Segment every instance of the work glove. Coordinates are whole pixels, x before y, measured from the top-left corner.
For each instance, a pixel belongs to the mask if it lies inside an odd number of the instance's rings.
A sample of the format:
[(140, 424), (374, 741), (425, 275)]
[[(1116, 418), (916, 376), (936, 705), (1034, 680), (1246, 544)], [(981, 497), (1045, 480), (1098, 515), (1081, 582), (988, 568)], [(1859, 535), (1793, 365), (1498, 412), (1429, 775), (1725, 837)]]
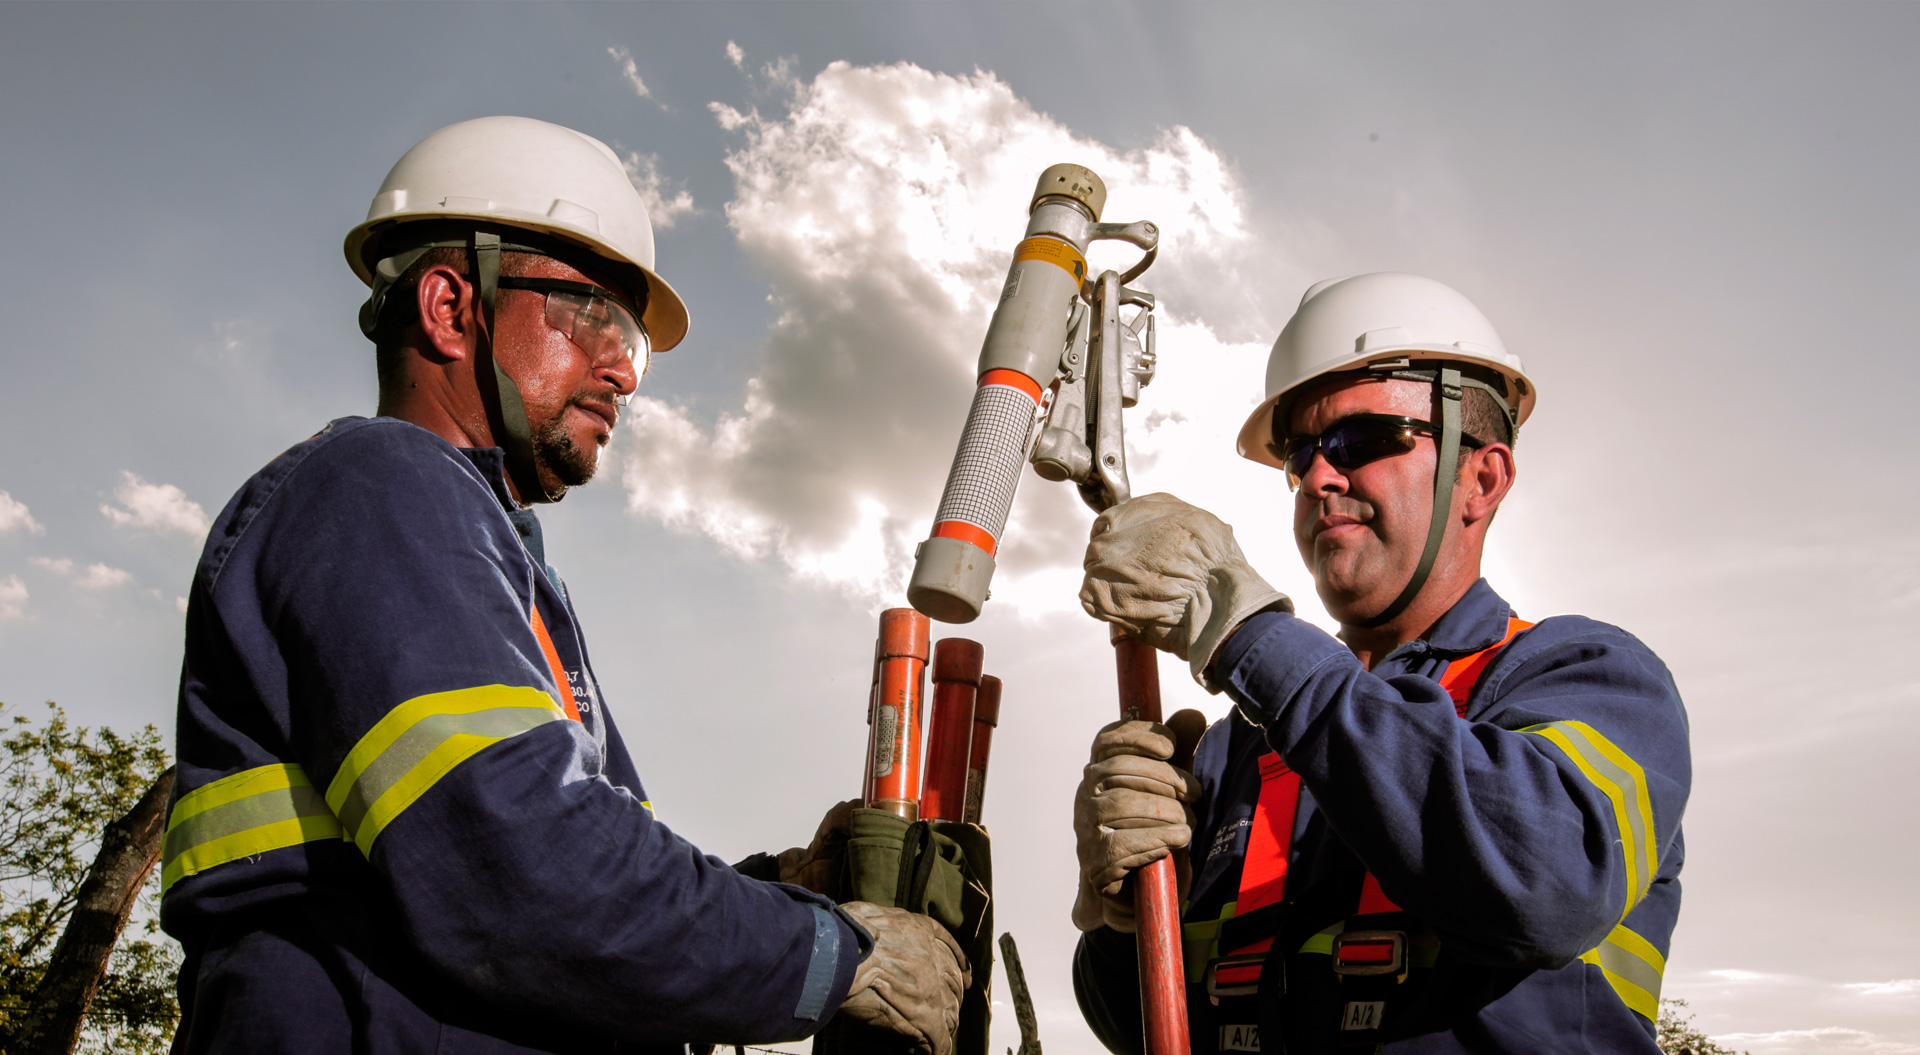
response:
[(852, 799), (835, 804), (823, 818), (809, 847), (792, 847), (776, 856), (780, 882), (796, 885), (813, 892), (831, 897), (837, 893), (853, 809), (861, 806), (861, 799)]
[(1104, 727), (1096, 737), (1075, 798), (1074, 825), (1081, 878), (1071, 918), (1078, 929), (1089, 932), (1104, 925), (1129, 934), (1135, 930), (1131, 892), (1123, 883), (1130, 872), (1189, 845), (1194, 817), (1187, 804), (1197, 799), (1199, 788), (1194, 776), (1168, 761), (1176, 754), (1176, 733), (1166, 726), (1139, 720), (1117, 722)]
[(873, 951), (857, 968), (847, 997), (838, 1012), (863, 1024), (909, 1037), (919, 1055), (950, 1055), (957, 1031), (962, 997), (971, 981), (965, 954), (946, 928), (932, 917), (855, 900), (841, 906), (873, 934)]
[(1233, 537), (1231, 528), (1208, 512), (1162, 492), (1131, 499), (1097, 516), (1084, 562), (1086, 575), (1079, 599), (1094, 617), (1119, 625), (1155, 647), (1187, 661), (1196, 680), (1211, 691), (1218, 691), (1204, 675), (1220, 647), (1242, 621), (1264, 610), (1293, 611), (1291, 599), (1271, 587), (1251, 568)]

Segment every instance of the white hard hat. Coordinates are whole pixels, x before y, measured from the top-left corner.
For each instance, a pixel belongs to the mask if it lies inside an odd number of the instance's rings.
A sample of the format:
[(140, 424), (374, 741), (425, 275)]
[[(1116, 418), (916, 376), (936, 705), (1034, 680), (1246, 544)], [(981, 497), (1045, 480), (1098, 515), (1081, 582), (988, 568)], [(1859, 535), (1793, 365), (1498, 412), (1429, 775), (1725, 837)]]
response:
[(392, 254), (383, 250), (382, 241), (399, 226), (416, 221), (474, 220), (541, 233), (585, 249), (602, 258), (637, 269), (645, 277), (647, 298), (641, 319), (655, 351), (669, 350), (682, 340), (688, 328), (688, 313), (679, 295), (654, 272), (655, 253), (652, 229), (646, 206), (614, 152), (601, 141), (559, 125), (524, 117), (494, 116), (459, 122), (432, 133), (415, 145), (393, 166), (372, 202), (366, 220), (347, 235), (344, 252), (356, 275), (372, 286), (378, 261)]
[(1429, 361), (1442, 360), (1486, 368), (1506, 383), (1505, 399), (1513, 410), (1515, 427), (1527, 420), (1535, 401), (1535, 390), (1518, 356), (1508, 352), (1488, 319), (1465, 296), (1440, 282), (1410, 274), (1383, 272), (1321, 281), (1310, 287), (1273, 346), (1266, 373), (1265, 398), (1241, 429), (1236, 448), (1242, 456), (1280, 469), (1281, 463), (1269, 447), (1273, 434), (1273, 417), (1303, 385), (1327, 376), (1400, 360)]

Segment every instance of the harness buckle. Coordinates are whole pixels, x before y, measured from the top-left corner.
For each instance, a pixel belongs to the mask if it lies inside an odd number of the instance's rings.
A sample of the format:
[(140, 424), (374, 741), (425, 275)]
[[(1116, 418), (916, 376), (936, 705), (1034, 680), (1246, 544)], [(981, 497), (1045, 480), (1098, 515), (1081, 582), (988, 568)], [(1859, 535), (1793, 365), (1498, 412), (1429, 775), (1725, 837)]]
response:
[(1209, 965), (1205, 975), (1206, 990), (1209, 996), (1215, 998), (1224, 997), (1253, 995), (1257, 993), (1259, 973), (1267, 955), (1265, 950), (1226, 956)]
[(1393, 976), (1396, 983), (1404, 982), (1408, 972), (1408, 943), (1405, 931), (1360, 930), (1343, 932), (1333, 938), (1332, 965), (1333, 972), (1344, 979), (1349, 977), (1362, 978)]

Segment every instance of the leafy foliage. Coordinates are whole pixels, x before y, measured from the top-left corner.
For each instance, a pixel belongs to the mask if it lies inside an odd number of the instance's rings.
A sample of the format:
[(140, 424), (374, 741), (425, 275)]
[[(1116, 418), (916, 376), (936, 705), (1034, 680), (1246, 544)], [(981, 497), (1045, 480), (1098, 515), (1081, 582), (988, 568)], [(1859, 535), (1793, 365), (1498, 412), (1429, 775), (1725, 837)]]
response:
[(1691, 1013), (1684, 1013), (1689, 1004), (1685, 999), (1661, 999), (1657, 1024), (1659, 1050), (1668, 1055), (1746, 1055), (1717, 1044), (1693, 1026)]
[[(109, 823), (129, 811), (169, 763), (158, 732), (150, 725), (131, 736), (70, 725), (62, 709), (50, 702), (44, 724), (17, 713), (0, 730), (0, 1048), (7, 1046), (73, 910), (78, 891), (97, 850), (99, 836)], [(168, 1048), (179, 1016), (172, 983), (180, 958), (177, 945), (157, 931), (158, 873), (156, 869), (143, 896), (142, 909), (118, 945), (89, 1012), (79, 1052), (161, 1053)]]

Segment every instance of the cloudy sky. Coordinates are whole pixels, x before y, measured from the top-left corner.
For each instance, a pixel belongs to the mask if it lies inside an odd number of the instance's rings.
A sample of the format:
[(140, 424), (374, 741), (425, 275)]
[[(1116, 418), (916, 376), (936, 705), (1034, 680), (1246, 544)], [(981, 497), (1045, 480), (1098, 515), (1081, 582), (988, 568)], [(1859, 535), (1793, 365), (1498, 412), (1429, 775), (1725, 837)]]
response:
[[(362, 293), (338, 247), (398, 154), (435, 127), (494, 112), (552, 119), (607, 140), (656, 202), (660, 266), (691, 304), (693, 334), (649, 375), (601, 480), (544, 513), (552, 559), (572, 583), (613, 706), (666, 821), (729, 859), (802, 841), (829, 802), (857, 792), (874, 613), (901, 600), (912, 544), (926, 532), (971, 390), (972, 363), (1035, 176), (1049, 162), (1077, 160), (1107, 177), (1110, 219), (1154, 219), (1166, 240), (1145, 285), (1161, 295), (1160, 373), (1130, 420), (1136, 491), (1168, 489), (1222, 514), (1267, 576), (1325, 622), (1286, 536), (1283, 480), (1231, 454), (1272, 339), (1310, 281), (1379, 269), (1431, 274), (1476, 299), (1543, 391), (1520, 449), (1521, 483), (1492, 539), (1489, 575), (1529, 618), (1576, 611), (1628, 627), (1668, 660), (1690, 705), (1696, 765), (1684, 910), (1666, 981), (1709, 1032), (1756, 1055), (1920, 1052), (1920, 931), (1912, 739), (1920, 733), (1920, 681), (1901, 657), (1920, 624), (1920, 502), (1908, 409), (1920, 378), (1916, 279), (1920, 8), (1909, 5), (1360, 5), (4, 5), (0, 15), (0, 218), (10, 236), (0, 273), (0, 702), (29, 713), (51, 698), (85, 722), (171, 727), (184, 595), (205, 526), (246, 475), (330, 418), (372, 409), (372, 353), (352, 323)], [(1070, 994), (1070, 797), (1084, 743), (1114, 708), (1105, 637), (1072, 600), (1088, 515), (1063, 487), (1027, 478), (987, 615), (968, 628), (1007, 687), (986, 818), (996, 836), (1002, 925), (1021, 941), (1050, 1052), (1094, 1055)], [(1224, 712), (1168, 664), (1168, 701)], [(1016, 1041), (1004, 1006), (995, 1044)]]

